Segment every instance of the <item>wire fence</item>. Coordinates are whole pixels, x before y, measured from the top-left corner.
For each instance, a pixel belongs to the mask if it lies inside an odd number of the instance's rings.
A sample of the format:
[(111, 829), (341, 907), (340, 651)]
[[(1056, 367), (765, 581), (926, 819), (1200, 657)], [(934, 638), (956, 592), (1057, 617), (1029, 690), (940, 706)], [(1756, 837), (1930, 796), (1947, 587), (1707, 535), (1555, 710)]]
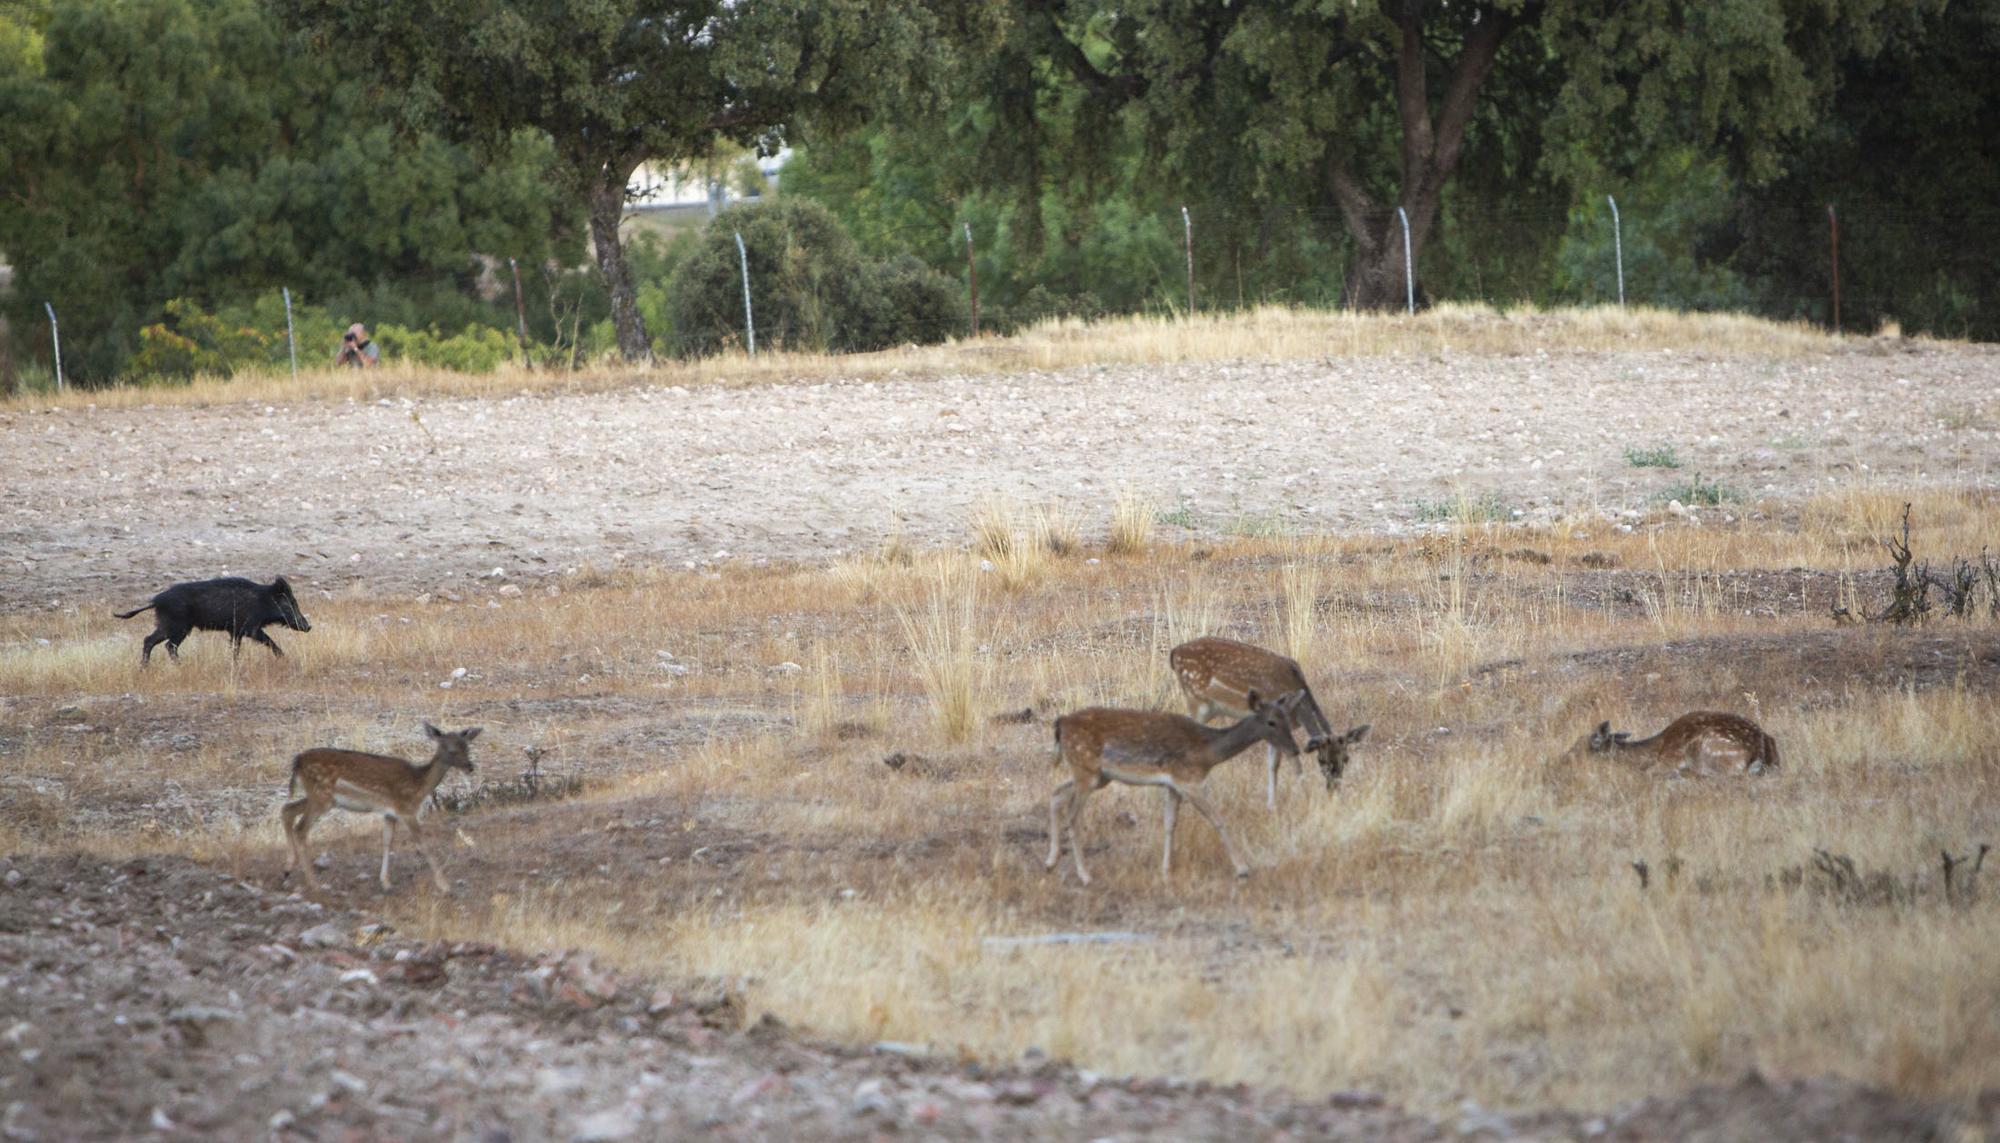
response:
[[(2000, 202), (1942, 215), (1879, 200), (1694, 208), (1687, 202), (1607, 196), (1565, 209), (1507, 204), (1449, 202), (1427, 223), (1396, 207), (1377, 231), (1400, 309), (1409, 314), (1438, 301), (1541, 306), (1639, 305), (1672, 310), (1736, 309), (1775, 319), (1808, 321), (1836, 331), (1873, 329), (1886, 320), (1949, 337), (2000, 336), (1991, 302), (2000, 288), (2000, 269), (1981, 243), (1956, 238), (1989, 234), (2000, 219)], [(826, 345), (881, 346), (1005, 332), (1048, 319), (1226, 311), (1264, 304), (1347, 306), (1360, 256), (1343, 214), (1334, 209), (1176, 206), (1120, 218), (1116, 237), (1080, 228), (1045, 244), (1038, 263), (1025, 258), (996, 225), (962, 219), (915, 247), (932, 252), (931, 265), (950, 266), (963, 255), (964, 312), (852, 316), (801, 332), (776, 322), (764, 331), (763, 348), (822, 348)], [(751, 248), (735, 233), (742, 292), (741, 326), (733, 330), (651, 330), (655, 351), (671, 357), (730, 350), (757, 353), (759, 295)], [(612, 346), (593, 344), (578, 320), (541, 343), (531, 343), (519, 267), (510, 257), (513, 332), (524, 355), (573, 362)], [(83, 318), (60, 299), (41, 299), (48, 339), (14, 332), (57, 390), (66, 387), (61, 320)], [(299, 348), (290, 286), (284, 286), (283, 362), (296, 374)], [(979, 297), (982, 275), (1003, 292)], [(1025, 269), (1049, 279), (1022, 289)]]

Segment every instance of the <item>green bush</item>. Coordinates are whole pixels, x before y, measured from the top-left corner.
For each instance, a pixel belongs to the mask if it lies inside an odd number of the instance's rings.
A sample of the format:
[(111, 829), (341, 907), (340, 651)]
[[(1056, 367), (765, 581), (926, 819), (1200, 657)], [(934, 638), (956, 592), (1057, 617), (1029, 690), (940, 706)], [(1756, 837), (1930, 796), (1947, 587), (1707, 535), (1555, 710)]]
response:
[(459, 333), (446, 336), (435, 326), (420, 330), (394, 324), (385, 324), (372, 331), (372, 338), (380, 348), (384, 360), (399, 359), (432, 367), (470, 373), (492, 372), (514, 357), (516, 349), (515, 339), (507, 331), (485, 326), (467, 326)]
[(742, 271), (735, 235), (741, 234), (747, 251), (756, 337), (759, 347), (811, 352), (870, 350), (910, 342), (935, 344), (965, 328), (968, 310), (956, 282), (907, 255), (876, 263), (862, 260), (853, 242), (825, 207), (800, 198), (785, 198), (733, 207), (713, 218), (697, 245), (682, 257), (667, 283), (664, 302), (671, 333), (665, 342), (668, 352), (687, 358), (745, 347)]
[(274, 343), (282, 353), (284, 342), (281, 329), (276, 338), (251, 326), (208, 314), (190, 300), (178, 298), (164, 304), (166, 320), (140, 329), (140, 350), (132, 359), (130, 371), (141, 377), (185, 380), (199, 374), (230, 376), (238, 369), (268, 364)]
[(905, 254), (863, 266), (860, 290), (842, 330), (841, 349), (874, 350), (905, 344), (936, 344), (969, 329), (969, 304), (961, 284), (932, 269), (912, 255)]

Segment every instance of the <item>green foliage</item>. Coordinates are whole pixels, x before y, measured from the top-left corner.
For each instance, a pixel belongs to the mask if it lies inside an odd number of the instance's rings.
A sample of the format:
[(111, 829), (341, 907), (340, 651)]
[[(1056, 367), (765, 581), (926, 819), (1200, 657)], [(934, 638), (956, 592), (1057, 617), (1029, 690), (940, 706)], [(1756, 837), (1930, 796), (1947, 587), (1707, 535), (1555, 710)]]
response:
[(1471, 524), (1505, 522), (1513, 517), (1514, 511), (1501, 494), (1493, 489), (1478, 494), (1462, 493), (1452, 497), (1433, 500), (1418, 499), (1412, 503), (1412, 515), (1418, 522)]
[[(38, 51), (23, 50), (22, 24), (0, 20), (0, 195), (0, 245), (17, 271), (7, 316), (29, 348), (46, 355), (46, 336), (33, 334), (43, 300), (53, 301), (61, 321), (66, 374), (85, 385), (111, 382), (143, 348), (142, 369), (174, 373), (215, 364), (201, 338), (180, 329), (164, 308), (175, 297), (213, 311), (291, 286), (299, 296), (470, 294), (479, 250), (529, 259), (574, 257), (575, 245), (550, 243), (564, 213), (546, 191), (543, 173), (554, 152), (546, 138), (522, 136), (483, 162), (422, 132), (397, 134), (363, 84), (332, 63), (301, 52), (258, 0), (80, 0), (53, 6), (37, 28)], [(160, 325), (144, 343), (140, 330)]]
[(945, 57), (937, 36), (939, 15), (926, 5), (883, 5), (864, 0), (599, 0), (555, 5), (543, 0), (489, 0), (478, 5), (442, 0), (359, 5), (343, 0), (272, 0), (284, 15), (331, 55), (365, 42), (361, 63), (403, 96), (408, 117), (490, 148), (528, 128), (544, 133), (556, 143), (552, 175), (571, 201), (585, 204), (621, 353), (636, 360), (651, 350), (634, 277), (624, 258), (619, 226), (628, 179), (642, 161), (674, 163), (706, 154), (720, 140), (769, 152), (781, 143), (785, 129), (809, 115), (830, 123), (855, 122), (871, 107), (921, 88)]
[[(1725, 261), (1732, 238), (1734, 184), (1719, 158), (1702, 158), (1690, 147), (1675, 147), (1651, 155), (1629, 178), (1603, 184), (1620, 206), (1627, 302), (1670, 309), (1727, 311), (1748, 309), (1754, 300), (1748, 286)], [(1618, 300), (1616, 237), (1606, 196), (1593, 192), (1570, 209), (1569, 226), (1558, 249), (1554, 297), (1590, 303), (1614, 303)]]
[(1671, 469), (1678, 469), (1681, 463), (1672, 444), (1662, 444), (1657, 446), (1649, 447), (1629, 446), (1623, 454), (1628, 463), (1634, 467), (1657, 467)]
[(736, 206), (715, 216), (697, 246), (680, 261), (666, 287), (665, 299), (675, 335), (670, 348), (681, 356), (701, 356), (747, 345), (743, 308), (742, 259), (735, 241), (740, 232), (748, 260), (754, 322), (759, 347), (813, 352), (870, 349), (908, 342), (941, 342), (965, 326), (966, 308), (956, 285), (909, 256), (880, 263), (866, 263), (830, 211), (816, 203), (787, 195), (769, 201)]
[(1736, 490), (1713, 479), (1705, 479), (1698, 471), (1690, 479), (1669, 485), (1659, 493), (1659, 500), (1677, 500), (1686, 505), (1718, 506), (1726, 501), (1734, 501), (1742, 498)]
[(505, 331), (491, 327), (469, 326), (455, 334), (445, 335), (435, 326), (419, 329), (384, 323), (371, 331), (372, 338), (381, 348), (384, 359), (398, 359), (431, 367), (473, 373), (492, 372), (518, 355), (518, 347), (514, 338)]
[(1828, 205), (1839, 213), (1844, 330), (1870, 332), (1893, 319), (1908, 333), (2000, 340), (2000, 195), (2000, 150), (1993, 143), (2000, 116), (2000, 0), (1961, 0), (1936, 13), (1926, 4), (1902, 9), (1880, 54), (1849, 56), (1832, 68), (1839, 88), (1830, 108), (1798, 141), (1782, 177), (1763, 186), (1736, 188), (1729, 257), (1753, 288), (1758, 310), (1832, 325)]
[(140, 349), (128, 368), (135, 376), (180, 379), (201, 375), (231, 376), (238, 368), (269, 363), (274, 344), (283, 349), (282, 333), (276, 338), (249, 325), (237, 325), (206, 313), (188, 299), (173, 299), (164, 305), (166, 320), (140, 330)]
[(887, 260), (863, 264), (859, 288), (853, 296), (840, 341), (843, 347), (859, 350), (883, 349), (902, 344), (937, 344), (968, 330), (969, 306), (963, 285), (934, 271), (913, 256), (905, 254)]

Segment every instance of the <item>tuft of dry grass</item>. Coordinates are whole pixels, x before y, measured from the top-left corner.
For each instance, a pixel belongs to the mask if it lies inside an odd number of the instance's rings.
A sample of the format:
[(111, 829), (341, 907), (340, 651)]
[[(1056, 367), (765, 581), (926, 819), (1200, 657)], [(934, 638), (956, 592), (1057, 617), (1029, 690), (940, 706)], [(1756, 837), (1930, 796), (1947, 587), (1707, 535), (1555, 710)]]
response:
[(1129, 489), (1121, 491), (1113, 504), (1107, 540), (1107, 551), (1113, 555), (1128, 556), (1145, 552), (1151, 546), (1157, 515), (1157, 507), (1151, 499), (1138, 492)]

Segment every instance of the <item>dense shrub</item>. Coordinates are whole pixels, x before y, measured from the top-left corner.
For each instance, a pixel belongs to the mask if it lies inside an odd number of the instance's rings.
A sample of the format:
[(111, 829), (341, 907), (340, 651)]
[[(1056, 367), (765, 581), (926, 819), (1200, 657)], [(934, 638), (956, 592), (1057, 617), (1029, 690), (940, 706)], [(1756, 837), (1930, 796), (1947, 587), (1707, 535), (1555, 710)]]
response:
[(165, 303), (165, 321), (141, 328), (139, 352), (132, 358), (131, 372), (142, 377), (185, 379), (200, 374), (230, 376), (238, 369), (263, 365), (269, 362), (274, 344), (280, 353), (285, 349), (282, 326), (275, 338), (259, 329), (205, 313), (188, 299), (175, 299)]
[(417, 329), (391, 324), (385, 324), (372, 331), (371, 336), (380, 348), (384, 360), (397, 359), (437, 368), (474, 373), (491, 372), (514, 357), (517, 351), (514, 337), (505, 331), (487, 326), (467, 326), (457, 334), (445, 335), (435, 326)]
[(732, 207), (713, 218), (698, 245), (683, 258), (667, 284), (665, 301), (673, 332), (666, 349), (680, 356), (702, 356), (745, 345), (742, 272), (735, 236), (740, 233), (747, 251), (756, 337), (760, 347), (813, 352), (861, 350), (909, 342), (941, 342), (964, 327), (966, 308), (955, 283), (908, 256), (874, 264), (863, 260), (843, 229), (823, 205), (785, 196), (774, 201)]
[(866, 263), (852, 313), (843, 331), (842, 348), (861, 350), (880, 349), (907, 343), (930, 344), (941, 342), (968, 329), (969, 305), (962, 285), (930, 268), (913, 255), (903, 254), (882, 262)]

